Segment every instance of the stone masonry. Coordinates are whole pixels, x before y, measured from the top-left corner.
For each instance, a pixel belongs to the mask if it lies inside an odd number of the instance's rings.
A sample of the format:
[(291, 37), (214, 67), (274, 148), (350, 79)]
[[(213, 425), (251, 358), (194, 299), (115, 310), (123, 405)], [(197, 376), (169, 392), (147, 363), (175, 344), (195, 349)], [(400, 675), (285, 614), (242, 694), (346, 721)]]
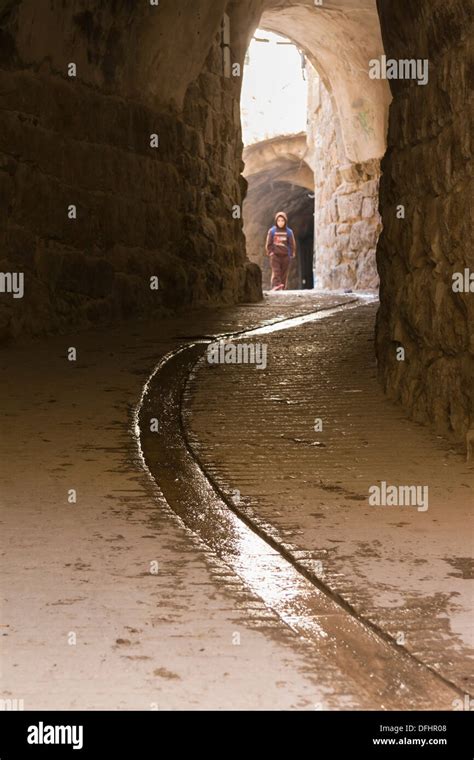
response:
[(315, 241), (314, 264), (315, 287), (323, 289), (376, 289), (378, 284), (375, 256), (375, 249), (381, 225), (378, 209), (379, 160), (375, 159), (359, 163), (349, 161), (346, 156), (338, 117), (331, 98), (321, 79), (312, 67), (308, 65), (309, 84), (308, 99), (308, 138), (309, 156), (308, 161), (314, 170), (315, 184)]

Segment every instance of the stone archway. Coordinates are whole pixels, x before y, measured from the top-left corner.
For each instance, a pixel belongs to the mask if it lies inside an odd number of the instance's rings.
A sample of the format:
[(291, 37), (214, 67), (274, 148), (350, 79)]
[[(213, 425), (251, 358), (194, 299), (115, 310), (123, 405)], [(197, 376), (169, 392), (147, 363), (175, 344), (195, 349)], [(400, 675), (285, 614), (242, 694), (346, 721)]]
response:
[[(385, 150), (388, 109), (390, 94), (386, 81), (369, 79), (367, 61), (384, 53), (375, 3), (357, 4), (351, 2), (329, 3), (316, 7), (311, 3), (267, 2), (259, 24), (261, 28), (289, 37), (305, 54), (308, 62), (306, 67), (309, 89), (305, 159), (314, 177), (315, 205), (314, 282), (318, 289), (377, 289), (378, 283), (375, 256), (376, 244), (381, 227), (378, 205), (380, 159)], [(272, 155), (261, 152), (260, 160), (274, 161)]]
[(314, 178), (312, 170), (305, 160), (308, 151), (306, 133), (300, 133), (265, 140), (248, 146), (244, 150), (243, 157), (245, 166), (244, 175), (248, 183), (248, 187), (243, 209), (247, 254), (250, 260), (258, 265), (262, 271), (262, 282), (264, 290), (269, 290), (271, 274), (264, 248), (267, 230), (273, 225), (275, 211), (282, 208), (287, 212), (297, 241), (298, 255), (295, 265), (291, 267), (288, 283), (290, 289), (313, 288), (313, 258), (314, 236), (313, 211), (314, 207)]
[(318, 73), (333, 102), (334, 111), (340, 123), (345, 153), (349, 161), (359, 163), (376, 158), (381, 158), (385, 151), (390, 92), (386, 81), (368, 79), (366, 62), (383, 54), (383, 46), (375, 1), (369, 0), (330, 0), (318, 6), (311, 0), (288, 3), (270, 0), (266, 4), (260, 23), (263, 28), (285, 35), (297, 43)]
[(314, 179), (312, 170), (307, 162), (308, 152), (307, 137), (305, 133), (289, 135), (284, 135), (259, 142), (248, 146), (244, 149), (243, 156), (245, 166), (243, 174), (248, 179), (266, 172), (274, 178), (296, 184), (306, 188), (310, 191), (314, 191)]

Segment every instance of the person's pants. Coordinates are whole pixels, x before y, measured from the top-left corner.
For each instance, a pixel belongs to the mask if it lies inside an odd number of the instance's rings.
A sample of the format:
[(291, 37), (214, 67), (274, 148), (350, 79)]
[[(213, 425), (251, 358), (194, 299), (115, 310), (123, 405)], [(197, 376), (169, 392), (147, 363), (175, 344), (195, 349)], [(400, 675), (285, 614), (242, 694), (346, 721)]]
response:
[(273, 289), (286, 289), (291, 259), (287, 254), (280, 254), (276, 253), (270, 256), (270, 261), (272, 272), (271, 285)]

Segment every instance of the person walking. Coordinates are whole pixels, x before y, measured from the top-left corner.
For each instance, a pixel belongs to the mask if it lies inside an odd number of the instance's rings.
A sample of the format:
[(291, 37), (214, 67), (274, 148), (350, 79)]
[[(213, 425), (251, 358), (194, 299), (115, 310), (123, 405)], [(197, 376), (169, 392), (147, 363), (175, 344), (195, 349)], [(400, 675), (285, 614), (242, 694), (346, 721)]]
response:
[(266, 253), (269, 257), (272, 271), (271, 286), (274, 291), (286, 290), (291, 261), (296, 257), (296, 243), (294, 233), (288, 226), (288, 218), (286, 212), (278, 212), (275, 216), (275, 225), (268, 230), (266, 242)]

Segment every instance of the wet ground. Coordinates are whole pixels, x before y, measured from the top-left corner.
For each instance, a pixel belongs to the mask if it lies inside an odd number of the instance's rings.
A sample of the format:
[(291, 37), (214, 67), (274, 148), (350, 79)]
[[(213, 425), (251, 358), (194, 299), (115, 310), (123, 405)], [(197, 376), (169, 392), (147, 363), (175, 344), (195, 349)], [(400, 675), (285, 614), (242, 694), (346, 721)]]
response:
[[(301, 293), (269, 296), (263, 304), (205, 312), (185, 318), (47, 340), (10, 349), (1, 357), (6, 423), (2, 430), (2, 531), (8, 538), (2, 557), (2, 695), (24, 700), (25, 708), (233, 708), (318, 709), (452, 707), (453, 700), (466, 692), (469, 673), (470, 537), (467, 507), (472, 498), (473, 473), (463, 461), (463, 453), (411, 423), (381, 396), (374, 379), (371, 338), (374, 307), (367, 302), (356, 309), (353, 295)], [(212, 366), (205, 361), (206, 341), (334, 306), (320, 319), (239, 338), (267, 343), (269, 362), (264, 372), (244, 365)], [(367, 507), (367, 483), (401, 482), (401, 471), (405, 481), (429, 483), (430, 510)], [(66, 361), (69, 346), (77, 347), (78, 362)], [(323, 432), (314, 432), (314, 418), (324, 418)]]

